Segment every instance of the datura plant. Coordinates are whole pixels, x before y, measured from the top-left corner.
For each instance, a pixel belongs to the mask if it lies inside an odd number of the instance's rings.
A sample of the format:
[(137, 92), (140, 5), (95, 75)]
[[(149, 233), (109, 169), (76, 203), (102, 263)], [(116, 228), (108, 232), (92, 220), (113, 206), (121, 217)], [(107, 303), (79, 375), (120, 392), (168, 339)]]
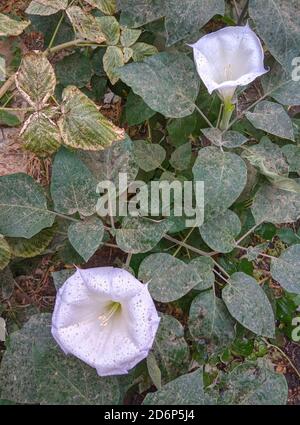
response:
[(0, 397), (0, 404), (77, 404), (116, 405), (140, 403), (147, 405), (252, 405), (293, 403), (287, 392), (298, 393), (300, 372), (295, 359), (299, 355), (300, 259), (300, 4), (298, 0), (180, 0), (138, 0), (27, 0), (23, 10), (0, 7)]

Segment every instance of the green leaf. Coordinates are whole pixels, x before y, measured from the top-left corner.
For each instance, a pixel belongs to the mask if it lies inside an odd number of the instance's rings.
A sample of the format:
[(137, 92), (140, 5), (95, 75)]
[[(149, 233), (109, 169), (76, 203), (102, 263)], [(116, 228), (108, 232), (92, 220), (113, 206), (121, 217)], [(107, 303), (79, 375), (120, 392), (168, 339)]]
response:
[(193, 28), (201, 29), (214, 15), (218, 14), (223, 15), (225, 12), (225, 5), (223, 0), (182, 0), (179, 2), (176, 0), (167, 0), (163, 2), (158, 2), (151, 0), (139, 0), (138, 4), (135, 0), (118, 0), (119, 7), (122, 11), (121, 18), (121, 24), (131, 27), (139, 27), (145, 24), (166, 16), (166, 28), (168, 36), (168, 45), (171, 45), (188, 36), (191, 32)]
[(151, 109), (144, 101), (141, 97), (136, 95), (131, 91), (128, 95), (124, 111), (124, 121), (127, 122), (128, 126), (132, 126), (140, 124), (144, 122), (154, 116), (156, 112)]
[(116, 46), (109, 46), (106, 51), (103, 58), (103, 66), (106, 73), (108, 77), (113, 85), (117, 83), (119, 79), (119, 75), (118, 74), (119, 70), (118, 68), (122, 67), (125, 63), (124, 57), (123, 54), (122, 49)]
[(70, 241), (72, 245), (80, 255), (86, 262), (90, 259), (99, 247), (103, 239), (104, 233), (104, 227), (102, 221), (97, 217), (93, 217), (83, 222), (73, 223), (69, 226), (68, 231), (68, 236)]
[(111, 15), (115, 14), (117, 10), (116, 4), (116, 0), (85, 0), (86, 2), (92, 6), (97, 8), (103, 12), (104, 14)]
[(16, 75), (16, 84), (19, 91), (29, 104), (39, 111), (46, 105), (48, 99), (54, 94), (56, 83), (56, 79), (54, 69), (46, 57), (43, 52), (38, 52), (36, 51), (27, 53), (23, 58), (19, 69)]
[(68, 278), (69, 278), (75, 273), (75, 269), (64, 269), (59, 271), (51, 273), (56, 291), (57, 291), (61, 288)]
[[(15, 281), (11, 270), (9, 267), (5, 267), (0, 273), (0, 295), (3, 300), (7, 300), (12, 296), (16, 282)], [(1, 239), (0, 242), (1, 244)]]
[(26, 10), (26, 13), (30, 15), (36, 15), (47, 16), (55, 14), (60, 11), (63, 10), (67, 9), (68, 5), (68, 0), (33, 0), (29, 5)]
[(293, 145), (289, 144), (291, 145), (286, 145), (283, 147), (281, 149), (288, 162), (289, 166), (289, 171), (298, 173), (300, 176), (300, 147), (298, 146)]
[(171, 382), (163, 386), (162, 389), (154, 393), (147, 394), (143, 404), (146, 405), (173, 405), (177, 406), (188, 405), (205, 405), (205, 399), (203, 385), (203, 374), (201, 369), (197, 369), (196, 371), (189, 374), (183, 375)]
[(118, 22), (116, 18), (112, 16), (105, 16), (101, 17), (96, 17), (96, 21), (98, 25), (99, 24), (104, 35), (105, 36), (106, 44), (110, 45), (114, 45), (118, 44), (120, 37), (120, 27)]
[(220, 149), (211, 146), (200, 150), (193, 169), (194, 179), (196, 181), (204, 181), (204, 187), (205, 195), (204, 197), (205, 203), (215, 209), (225, 210), (231, 206), (243, 191), (247, 181), (247, 169), (244, 161), (236, 154), (220, 151)]
[(32, 177), (22, 173), (18, 173), (0, 177), (0, 233), (7, 236), (14, 237), (18, 237), (31, 238), (45, 228), (53, 226), (55, 215), (48, 210), (46, 197), (42, 187), (37, 184)]
[[(126, 134), (126, 139), (121, 142), (115, 142), (107, 149), (97, 152), (85, 152), (81, 154), (81, 158), (83, 161), (92, 172), (98, 182), (105, 181), (109, 181), (113, 182), (119, 194), (123, 193), (127, 188), (135, 179), (138, 173), (139, 168), (135, 161), (133, 150), (133, 143), (130, 138)], [(119, 174), (127, 173), (127, 187), (119, 187)]]
[(107, 39), (103, 33), (101, 24), (98, 22), (94, 16), (88, 13), (84, 12), (84, 10), (77, 6), (72, 6), (65, 10), (74, 28), (78, 34), (80, 38), (86, 39), (92, 42), (99, 44), (103, 43)]
[[(290, 71), (292, 67), (292, 62), (294, 58), (300, 56), (300, 34), (298, 30), (300, 23), (300, 6), (298, 0), (266, 0), (263, 2), (260, 0), (250, 0), (249, 13), (256, 25), (256, 30), (261, 38), (263, 39), (275, 59), (283, 65), (286, 69)], [(264, 19), (267, 15), (268, 19)]]
[(147, 172), (154, 170), (160, 167), (166, 157), (166, 153), (165, 149), (158, 144), (153, 144), (148, 142), (144, 140), (137, 140), (133, 142), (134, 144), (134, 156), (137, 163), (141, 169)]
[(7, 242), (4, 238), (0, 236), (0, 270), (4, 270), (9, 263), (11, 256), (10, 248)]
[(28, 150), (42, 156), (47, 156), (52, 154), (56, 152), (61, 145), (61, 138), (59, 130), (55, 123), (50, 119), (42, 112), (33, 113), (25, 123), (20, 133), (23, 138), (24, 142), (24, 147)]
[(195, 69), (193, 62), (185, 54), (163, 52), (148, 58), (142, 63), (132, 63), (124, 66), (118, 72), (119, 76), (127, 85), (131, 87), (135, 94), (141, 96), (146, 103), (154, 110), (161, 113), (167, 117), (180, 118), (191, 114), (195, 108), (194, 104), (199, 91), (200, 81)]
[(166, 253), (156, 253), (150, 255), (144, 259), (139, 268), (139, 280), (141, 280), (145, 283), (149, 283), (149, 290), (152, 297), (157, 301), (166, 303), (180, 299), (201, 282), (201, 278), (195, 265), (191, 266), (171, 255)]
[(286, 191), (269, 185), (263, 185), (256, 194), (251, 209), (256, 223), (269, 222), (275, 224), (281, 224), (295, 222), (300, 218), (300, 194)]
[(152, 56), (158, 53), (158, 51), (156, 47), (152, 45), (142, 42), (138, 42), (131, 46), (132, 52), (133, 50), (132, 57), (134, 62), (140, 62), (147, 58), (148, 57)]
[(300, 105), (300, 90), (298, 81), (294, 81), (290, 72), (286, 72), (281, 66), (278, 62), (273, 61), (270, 67), (270, 72), (264, 75), (262, 79), (262, 83), (265, 93), (270, 93), (270, 96), (278, 102), (286, 106), (295, 106)]
[(241, 230), (241, 223), (239, 217), (232, 210), (227, 210), (220, 215), (210, 217), (203, 225), (199, 228), (201, 236), (204, 241), (209, 247), (215, 251), (223, 253), (228, 253), (232, 251), (235, 247), (236, 243), (235, 238), (240, 234)]
[(1, 126), (18, 127), (21, 123), (20, 119), (15, 115), (5, 110), (1, 110), (0, 113), (0, 124)]
[(202, 291), (211, 288), (213, 285), (215, 280), (215, 276), (213, 271), (214, 267), (214, 263), (210, 257), (198, 257), (194, 259), (189, 263), (189, 269), (194, 268), (195, 272), (198, 274), (199, 282), (193, 289), (200, 291)]
[(158, 365), (161, 371), (162, 381), (162, 385), (176, 378), (182, 374), (188, 371), (190, 357), (188, 345), (184, 338), (184, 329), (180, 322), (170, 315), (161, 314), (161, 319), (158, 331), (156, 335), (152, 350)]
[(137, 254), (138, 253), (148, 252), (158, 244), (168, 230), (169, 226), (169, 222), (166, 220), (157, 222), (141, 217), (125, 217), (122, 223), (122, 228), (118, 229), (116, 235), (116, 240), (117, 244), (124, 252)]
[(62, 116), (58, 123), (64, 143), (69, 146), (86, 150), (100, 150), (109, 146), (112, 142), (124, 139), (125, 131), (117, 127), (101, 114), (98, 110), (97, 106), (85, 95), (77, 88), (73, 86), (69, 86), (63, 91)]
[(205, 129), (202, 129), (202, 132), (208, 140), (209, 139), (214, 145), (218, 146), (222, 146), (228, 148), (236, 148), (241, 146), (247, 142), (248, 138), (236, 131), (228, 131), (224, 133), (220, 130), (216, 128), (209, 128)]
[(32, 238), (28, 239), (22, 238), (7, 238), (7, 241), (10, 247), (12, 255), (16, 257), (23, 258), (31, 258), (40, 255), (44, 252), (51, 242), (54, 236), (55, 230), (56, 230), (55, 225), (54, 227), (48, 228), (43, 230)]
[(255, 279), (241, 272), (232, 274), (229, 283), (222, 291), (222, 297), (231, 315), (245, 327), (255, 333), (255, 334), (273, 338), (275, 333), (275, 323), (274, 314), (270, 303), (265, 293), (258, 283)]
[(12, 19), (6, 15), (0, 13), (0, 37), (5, 36), (3, 37), (10, 36), (17, 36), (21, 34), (30, 24), (30, 22), (28, 21), (17, 21)]
[(223, 401), (222, 404), (239, 405), (284, 405), (287, 403), (288, 393), (288, 386), (285, 378), (282, 374), (275, 373), (264, 365), (259, 365), (255, 363), (245, 363), (238, 366), (226, 377), (225, 384), (225, 392), (222, 396)]
[(72, 215), (78, 212), (84, 216), (90, 216), (95, 213), (98, 196), (96, 192), (97, 182), (91, 172), (79, 158), (77, 154), (62, 147), (58, 153), (57, 153), (53, 164), (51, 186), (51, 193), (55, 208), (56, 211), (63, 214)]
[(190, 142), (189, 142), (178, 147), (172, 154), (170, 159), (170, 163), (172, 167), (178, 170), (186, 170), (189, 166), (191, 162), (192, 156), (192, 147)]
[(280, 257), (272, 260), (270, 269), (272, 276), (286, 291), (297, 294), (300, 294), (300, 245), (298, 244), (290, 247), (280, 255)]
[(247, 118), (255, 128), (265, 131), (273, 135), (277, 136), (281, 138), (290, 140), (295, 141), (295, 139), (292, 122), (290, 118), (282, 106), (276, 103), (271, 102), (267, 101), (263, 101), (258, 104), (253, 112), (247, 112), (246, 115)]
[(86, 86), (90, 81), (93, 73), (91, 63), (89, 59), (84, 55), (78, 52), (65, 57), (57, 63), (55, 68), (58, 81), (61, 84), (65, 87), (69, 85), (74, 85), (80, 88)]
[(196, 128), (197, 122), (197, 116), (195, 112), (191, 115), (183, 118), (172, 120), (169, 124), (168, 122), (167, 128), (171, 141), (175, 146), (179, 146), (187, 142), (194, 133)]
[(21, 404), (62, 405), (95, 405), (118, 404), (120, 395), (118, 382), (115, 377), (100, 378), (95, 370), (74, 357), (66, 356), (57, 346), (51, 335), (51, 315), (47, 314), (34, 315), (21, 330), (10, 335), (10, 344), (3, 356), (0, 373), (2, 388), (1, 397)]
[(153, 382), (157, 389), (161, 389), (161, 372), (154, 355), (151, 352), (147, 358), (147, 366), (148, 372)]
[(132, 29), (125, 27), (122, 28), (121, 37), (121, 42), (122, 46), (127, 47), (129, 47), (133, 45), (138, 39), (142, 33), (142, 30), (136, 29)]
[(230, 315), (223, 301), (215, 296), (214, 289), (212, 289), (198, 295), (193, 301), (190, 308), (188, 327), (193, 338), (198, 342), (204, 339), (208, 347), (208, 353), (213, 354), (220, 353), (233, 342), (235, 335), (235, 322)]

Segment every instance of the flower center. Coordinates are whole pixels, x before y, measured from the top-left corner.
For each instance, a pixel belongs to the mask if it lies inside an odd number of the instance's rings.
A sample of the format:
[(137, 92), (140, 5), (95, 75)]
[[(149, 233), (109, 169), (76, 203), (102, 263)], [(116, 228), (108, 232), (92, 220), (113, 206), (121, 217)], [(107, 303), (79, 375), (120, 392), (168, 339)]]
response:
[(98, 319), (100, 322), (101, 326), (106, 326), (114, 315), (121, 310), (121, 304), (118, 302), (113, 301), (108, 305), (107, 310), (107, 311), (99, 316)]

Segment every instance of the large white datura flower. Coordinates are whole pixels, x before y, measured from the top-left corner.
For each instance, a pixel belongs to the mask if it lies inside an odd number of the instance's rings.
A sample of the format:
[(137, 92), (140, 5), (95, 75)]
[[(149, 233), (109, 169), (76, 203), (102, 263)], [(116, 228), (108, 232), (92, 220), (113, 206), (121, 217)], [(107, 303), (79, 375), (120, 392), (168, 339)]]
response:
[(196, 43), (192, 45), (197, 70), (202, 80), (206, 86), (211, 95), (213, 91), (217, 90), (225, 104), (231, 102), (237, 87), (247, 85), (268, 71), (264, 66), (264, 53), (262, 45), (258, 37), (247, 24), (246, 26), (227, 27), (202, 37)]
[(66, 354), (71, 353), (86, 363), (95, 368), (100, 376), (120, 375), (125, 374), (147, 356), (153, 344), (160, 320), (146, 284), (140, 282), (126, 270), (112, 267), (96, 268), (76, 271), (64, 284), (59, 290), (52, 319), (52, 334), (59, 345)]

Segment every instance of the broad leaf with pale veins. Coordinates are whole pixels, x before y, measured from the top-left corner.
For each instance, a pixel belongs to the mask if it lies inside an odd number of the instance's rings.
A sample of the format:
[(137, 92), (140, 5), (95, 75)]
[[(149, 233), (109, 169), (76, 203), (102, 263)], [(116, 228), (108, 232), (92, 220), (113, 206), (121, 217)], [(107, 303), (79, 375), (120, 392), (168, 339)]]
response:
[(137, 163), (141, 169), (147, 172), (154, 170), (160, 167), (166, 157), (166, 152), (164, 148), (158, 144), (153, 144), (144, 140), (137, 140), (133, 142), (134, 150), (134, 156)]
[(280, 283), (280, 284), (286, 291), (297, 294), (300, 294), (300, 245), (298, 244), (290, 247), (279, 256), (281, 257), (272, 259), (271, 266), (271, 273), (273, 278)]
[(47, 16), (55, 14), (61, 10), (65, 10), (68, 6), (68, 0), (33, 0), (29, 5), (26, 10), (26, 13), (30, 15), (36, 15)]
[(68, 231), (68, 236), (70, 241), (72, 245), (83, 259), (87, 262), (89, 260), (99, 247), (103, 239), (104, 233), (104, 227), (102, 221), (97, 217), (93, 217), (91, 218), (77, 223), (73, 223), (69, 226)]

